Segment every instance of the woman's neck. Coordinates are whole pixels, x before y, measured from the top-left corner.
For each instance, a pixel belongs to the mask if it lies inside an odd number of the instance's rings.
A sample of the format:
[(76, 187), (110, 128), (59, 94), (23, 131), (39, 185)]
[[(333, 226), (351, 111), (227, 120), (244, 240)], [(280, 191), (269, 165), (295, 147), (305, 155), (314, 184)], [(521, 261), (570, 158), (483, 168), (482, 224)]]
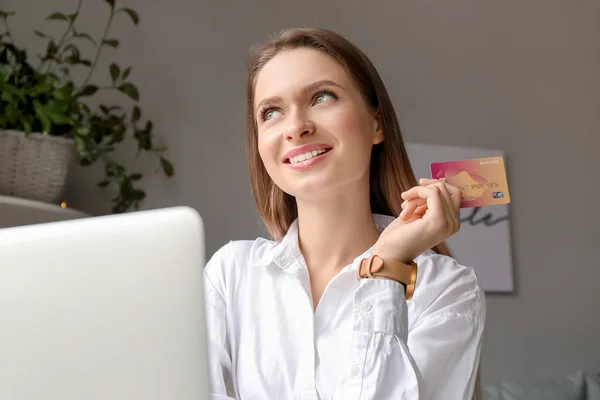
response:
[(325, 202), (321, 201), (317, 203), (298, 202), (298, 239), (303, 256), (310, 270), (321, 270), (325, 269), (336, 273), (350, 263), (358, 256), (372, 246), (376, 241), (380, 233), (376, 227), (370, 207), (368, 189), (366, 193), (351, 192), (353, 196), (348, 196), (347, 192), (337, 198), (329, 199)]

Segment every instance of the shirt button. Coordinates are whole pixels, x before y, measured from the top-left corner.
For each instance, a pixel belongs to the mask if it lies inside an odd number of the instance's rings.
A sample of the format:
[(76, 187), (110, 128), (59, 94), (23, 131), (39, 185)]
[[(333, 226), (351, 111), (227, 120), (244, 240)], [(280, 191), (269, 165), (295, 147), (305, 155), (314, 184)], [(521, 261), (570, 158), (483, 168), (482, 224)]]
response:
[(372, 305), (368, 302), (366, 302), (362, 304), (362, 310), (366, 312), (370, 311), (372, 309)]

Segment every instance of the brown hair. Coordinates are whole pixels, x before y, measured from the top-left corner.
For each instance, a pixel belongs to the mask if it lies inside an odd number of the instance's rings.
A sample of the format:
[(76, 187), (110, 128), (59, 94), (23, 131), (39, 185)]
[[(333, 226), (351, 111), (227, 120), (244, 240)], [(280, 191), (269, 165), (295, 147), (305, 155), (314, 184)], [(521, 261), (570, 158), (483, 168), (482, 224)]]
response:
[[(370, 164), (370, 192), (372, 212), (397, 217), (401, 211), (401, 193), (417, 184), (404, 144), (394, 108), (380, 75), (367, 56), (362, 51), (339, 34), (325, 29), (307, 28), (285, 30), (275, 38), (259, 44), (251, 49), (248, 67), (247, 94), (247, 156), (252, 190), (259, 214), (274, 240), (281, 240), (297, 216), (297, 211), (295, 199), (275, 185), (265, 169), (258, 151), (257, 126), (254, 110), (254, 93), (257, 76), (266, 63), (282, 51), (300, 48), (312, 48), (323, 52), (337, 60), (345, 69), (357, 85), (369, 107), (379, 112), (380, 121), (384, 134), (384, 142), (373, 146)], [(441, 243), (432, 249), (441, 254), (450, 255), (445, 243)]]

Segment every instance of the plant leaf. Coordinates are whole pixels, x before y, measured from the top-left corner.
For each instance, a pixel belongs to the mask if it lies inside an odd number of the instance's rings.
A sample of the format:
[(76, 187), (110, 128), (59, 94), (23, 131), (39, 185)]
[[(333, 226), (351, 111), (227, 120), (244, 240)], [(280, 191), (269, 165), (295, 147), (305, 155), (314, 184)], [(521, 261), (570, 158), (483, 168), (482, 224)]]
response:
[(98, 182), (97, 186), (103, 188), (108, 186), (110, 183), (110, 181), (108, 180), (105, 180)]
[(73, 65), (77, 64), (79, 60), (78, 59), (75, 55), (69, 55), (64, 58), (63, 61), (64, 62), (68, 64)]
[(16, 12), (12, 11), (7, 12), (0, 10), (0, 18), (5, 18), (9, 16), (13, 16), (16, 15)]
[(113, 83), (115, 83), (120, 74), (120, 67), (115, 63), (111, 63), (110, 68), (110, 73)]
[(61, 13), (57, 12), (55, 12), (45, 19), (48, 20), (68, 20), (67, 16)]
[(145, 192), (137, 189), (132, 191), (131, 196), (132, 199), (138, 201), (143, 200), (146, 196)]
[(173, 166), (168, 160), (163, 157), (160, 157), (160, 163), (162, 168), (164, 172), (168, 177), (172, 177), (174, 174), (174, 170)]
[(37, 30), (34, 30), (34, 33), (39, 37), (45, 38), (49, 38), (51, 37), (46, 34)]
[(105, 0), (107, 4), (108, 3), (111, 7), (112, 8), (114, 8), (115, 4), (115, 0)]
[(123, 80), (127, 79), (127, 78), (130, 74), (132, 68), (131, 67), (127, 67), (123, 72), (122, 77)]
[(78, 14), (77, 12), (74, 13), (67, 16), (68, 20), (70, 20), (72, 22), (77, 18)]
[(132, 113), (131, 122), (133, 123), (138, 122), (141, 116), (141, 112), (140, 108), (136, 105), (137, 106), (134, 106)]
[(2, 86), (2, 90), (0, 96), (1, 99), (8, 102), (12, 101), (13, 97), (13, 96), (18, 97), (23, 101), (25, 101), (25, 96), (22, 90), (20, 90), (15, 86), (12, 85), (8, 83), (4, 83)]
[(119, 46), (119, 41), (116, 39), (106, 39), (102, 41), (102, 44), (107, 45), (111, 47), (116, 48)]
[(20, 121), (26, 134), (28, 134), (32, 132), (32, 126), (30, 121), (22, 115), (20, 115), (19, 118)]
[(134, 173), (130, 175), (130, 179), (133, 181), (137, 181), (141, 179), (142, 178), (142, 174), (138, 173)]
[(42, 126), (42, 129), (43, 133), (49, 133), (51, 129), (51, 122), (49, 118), (44, 111), (42, 107), (40, 102), (38, 100), (34, 100), (33, 105), (34, 103), (34, 109), (35, 113), (39, 119)]
[(120, 187), (120, 192), (121, 196), (125, 198), (129, 198), (132, 194), (134, 190), (133, 185), (131, 180), (127, 179), (126, 179), (121, 182)]
[(137, 101), (139, 100), (139, 94), (138, 90), (136, 86), (130, 83), (122, 83), (118, 88), (118, 90), (124, 93), (132, 99), (132, 100)]
[(99, 88), (95, 85), (91, 85), (91, 84), (85, 86), (80, 93), (79, 96), (90, 96), (96, 93), (98, 89)]
[(41, 113), (37, 115), (39, 116), (42, 126), (42, 132), (47, 134), (50, 133), (51, 129), (51, 123), (49, 119), (45, 114)]
[(71, 124), (72, 122), (70, 118), (63, 114), (55, 112), (52, 112), (48, 114), (52, 122), (57, 125), (64, 125)]
[(152, 137), (151, 133), (152, 131), (153, 125), (152, 121), (146, 121), (146, 125), (144, 129), (138, 130), (133, 134), (138, 143), (138, 155), (140, 150), (152, 150)]
[(46, 53), (47, 51), (47, 53), (45, 57), (49, 58), (53, 58), (56, 53), (58, 52), (58, 48), (54, 42), (53, 40), (52, 40), (48, 42)]
[(81, 136), (87, 136), (90, 132), (90, 127), (89, 125), (85, 125), (77, 128), (77, 133)]
[(104, 114), (108, 114), (112, 111), (115, 110), (119, 110), (123, 108), (124, 107), (118, 106), (111, 106), (109, 107), (105, 105), (100, 105), (100, 108)]
[(80, 136), (75, 136), (74, 138), (75, 142), (75, 146), (77, 150), (80, 154), (85, 154), (87, 151), (87, 146), (85, 140), (85, 139)]
[(73, 44), (69, 44), (64, 48), (63, 52), (67, 52), (68, 50), (71, 54), (75, 55), (78, 59), (80, 56), (80, 52), (78, 48)]
[(96, 44), (96, 42), (89, 34), (85, 33), (77, 33), (73, 35), (73, 36), (77, 38), (81, 38), (86, 39), (93, 43), (95, 46)]
[(138, 25), (139, 21), (139, 17), (138, 13), (134, 10), (130, 8), (122, 8), (120, 9), (128, 14), (135, 25)]
[(70, 88), (66, 86), (61, 88), (56, 88), (53, 92), (54, 98), (58, 99), (59, 100), (65, 101), (70, 99), (71, 92), (71, 88)]
[(15, 125), (16, 125), (18, 120), (19, 114), (17, 107), (14, 103), (8, 103), (4, 111), (9, 123), (14, 126)]
[(107, 162), (105, 166), (105, 172), (106, 176), (112, 177), (116, 175), (116, 167), (114, 163), (112, 162)]

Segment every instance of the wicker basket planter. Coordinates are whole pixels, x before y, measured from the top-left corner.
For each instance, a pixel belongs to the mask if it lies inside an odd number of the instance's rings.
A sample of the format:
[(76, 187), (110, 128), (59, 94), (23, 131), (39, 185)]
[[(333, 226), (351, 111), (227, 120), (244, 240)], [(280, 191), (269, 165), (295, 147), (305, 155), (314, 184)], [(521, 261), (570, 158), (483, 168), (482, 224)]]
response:
[(0, 195), (6, 195), (56, 204), (61, 202), (66, 189), (69, 171), (75, 159), (76, 155), (72, 139), (35, 133), (25, 136), (24, 132), (0, 130)]

